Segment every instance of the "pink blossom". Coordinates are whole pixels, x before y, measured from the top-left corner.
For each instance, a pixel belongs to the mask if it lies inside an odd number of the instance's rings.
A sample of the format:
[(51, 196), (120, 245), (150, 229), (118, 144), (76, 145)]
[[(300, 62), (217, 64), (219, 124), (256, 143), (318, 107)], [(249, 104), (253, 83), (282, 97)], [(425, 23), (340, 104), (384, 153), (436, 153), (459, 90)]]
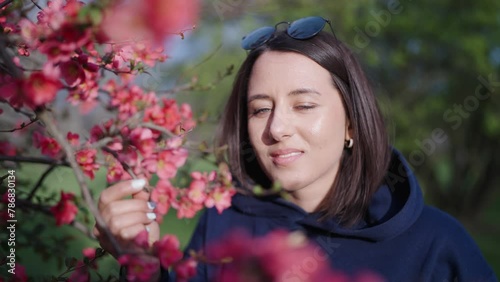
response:
[(191, 278), (195, 276), (196, 272), (197, 262), (193, 258), (189, 258), (187, 259), (182, 261), (174, 265), (174, 270), (176, 274), (177, 281), (187, 281)]
[(199, 180), (192, 180), (189, 186), (187, 195), (190, 200), (194, 203), (199, 204), (203, 204), (206, 199), (207, 195), (206, 194), (207, 183), (205, 181)]
[(168, 211), (172, 203), (176, 201), (177, 194), (177, 190), (172, 186), (168, 180), (164, 180), (160, 179), (151, 194), (151, 198), (157, 205), (155, 211), (160, 215), (165, 215)]
[(160, 179), (169, 179), (175, 176), (178, 168), (184, 165), (188, 155), (188, 151), (182, 147), (177, 149), (173, 149), (161, 151), (158, 155), (157, 164), (157, 174)]
[(118, 262), (122, 265), (127, 267), (127, 275), (126, 277), (127, 281), (151, 281), (153, 275), (154, 275), (160, 270), (158, 263), (150, 258), (140, 257), (136, 255), (130, 254), (125, 254), (118, 259)]
[(65, 193), (61, 190), (61, 198), (57, 205), (50, 208), (50, 210), (56, 219), (56, 225), (59, 226), (63, 224), (67, 224), (71, 223), (74, 219), (78, 211), (78, 209), (73, 201), (74, 197), (74, 193)]
[(77, 62), (73, 60), (70, 60), (59, 64), (59, 68), (60, 68), (63, 80), (64, 80), (69, 87), (73, 87), (85, 81), (85, 74), (83, 69), (81, 65)]
[(91, 72), (83, 69), (83, 76), (77, 77), (77, 82), (69, 91), (67, 99), (72, 105), (78, 105), (84, 103), (88, 103), (87, 106), (88, 107), (83, 113), (88, 113), (96, 105), (96, 99), (98, 95), (99, 84), (98, 83), (99, 77), (98, 73)]
[(116, 161), (112, 156), (109, 156), (110, 159), (112, 159), (111, 163), (108, 167), (106, 178), (108, 183), (111, 183), (116, 182), (121, 180), (130, 179), (130, 174), (126, 173), (122, 166), (120, 162)]
[(180, 197), (179, 201), (174, 204), (173, 203), (173, 207), (177, 209), (177, 218), (193, 218), (196, 214), (198, 212), (203, 208), (203, 205), (192, 201), (187, 197)]
[(116, 7), (108, 13), (105, 16), (102, 26), (108, 36), (115, 41), (122, 41), (125, 39), (130, 39), (131, 34), (142, 39), (153, 39), (159, 45), (168, 35), (181, 32), (182, 29), (193, 25), (198, 13), (198, 1), (170, 0), (147, 0), (144, 2), (130, 1)]
[(153, 246), (158, 257), (159, 257), (161, 265), (165, 268), (168, 268), (175, 263), (182, 259), (183, 254), (180, 250), (180, 245), (179, 241), (176, 236), (172, 235), (165, 235), (159, 241), (155, 242)]
[(28, 277), (25, 270), (25, 267), (16, 262), (15, 265), (15, 273), (12, 277), (12, 280), (10, 281), (23, 282), (28, 281)]
[(105, 137), (105, 133), (103, 129), (99, 125), (95, 125), (91, 128), (90, 133), (90, 142), (93, 143)]
[(88, 259), (91, 260), (89, 259), (93, 259), (95, 258), (96, 250), (96, 249), (91, 247), (87, 247), (82, 250), (83, 255)]
[(68, 281), (75, 282), (86, 282), (90, 281), (90, 273), (87, 267), (81, 266), (84, 264), (80, 261), (79, 260), (78, 265), (81, 267), (76, 268), (72, 273)]
[(52, 157), (57, 157), (60, 151), (61, 151), (61, 147), (60, 146), (55, 139), (48, 137), (44, 136), (38, 132), (33, 133), (33, 143), (36, 148), (40, 148), (42, 153), (43, 154)]
[(0, 141), (0, 155), (13, 156), (17, 155), (16, 154), (16, 148), (12, 144), (7, 141)]
[(53, 101), (57, 93), (62, 86), (59, 80), (52, 78), (46, 75), (42, 72), (37, 72), (32, 73), (24, 82), (22, 88), (23, 93), (26, 98), (25, 104), (31, 107), (39, 106)]
[(68, 132), (67, 135), (67, 139), (72, 146), (79, 146), (80, 142), (79, 141), (79, 134), (70, 132)]
[(149, 247), (149, 232), (146, 230), (144, 230), (139, 233), (138, 233), (134, 239), (134, 243), (138, 246), (144, 249), (150, 248)]
[(85, 149), (78, 151), (75, 155), (76, 160), (80, 167), (87, 176), (92, 179), (94, 178), (94, 173), (99, 169), (99, 165), (94, 162), (96, 162), (96, 158), (97, 150), (93, 149)]
[(215, 206), (219, 214), (225, 209), (231, 206), (231, 201), (232, 197), (236, 192), (234, 188), (229, 188), (218, 186), (210, 192), (204, 203), (207, 208), (210, 208)]
[(130, 137), (130, 142), (139, 150), (144, 157), (148, 157), (149, 156), (153, 153), (156, 146), (156, 143), (154, 139), (153, 141), (153, 134), (151, 130), (147, 128), (134, 128), (130, 134), (129, 139)]

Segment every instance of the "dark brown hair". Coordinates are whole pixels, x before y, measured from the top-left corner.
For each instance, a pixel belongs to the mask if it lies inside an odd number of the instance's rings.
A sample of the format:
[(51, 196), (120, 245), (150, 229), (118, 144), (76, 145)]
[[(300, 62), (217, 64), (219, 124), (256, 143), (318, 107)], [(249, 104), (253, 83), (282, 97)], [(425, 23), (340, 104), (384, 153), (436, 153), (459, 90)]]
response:
[(239, 180), (242, 186), (247, 187), (258, 184), (264, 187), (269, 187), (273, 184), (259, 166), (255, 153), (250, 143), (247, 128), (247, 89), (253, 66), (259, 56), (267, 51), (294, 52), (301, 54), (313, 60), (331, 73), (332, 82), (340, 93), (353, 135), (354, 145), (351, 149), (344, 149), (335, 181), (329, 191), (316, 209), (325, 218), (337, 217), (340, 222), (346, 225), (354, 224), (364, 216), (372, 196), (381, 183), (388, 168), (390, 157), (390, 147), (384, 121), (369, 83), (359, 63), (347, 46), (337, 39), (330, 33), (322, 32), (312, 38), (305, 40), (297, 40), (290, 37), (285, 32), (278, 32), (268, 42), (250, 52), (237, 73), (231, 94), (221, 118), (216, 144), (219, 146), (228, 145), (226, 157), (235, 178)]

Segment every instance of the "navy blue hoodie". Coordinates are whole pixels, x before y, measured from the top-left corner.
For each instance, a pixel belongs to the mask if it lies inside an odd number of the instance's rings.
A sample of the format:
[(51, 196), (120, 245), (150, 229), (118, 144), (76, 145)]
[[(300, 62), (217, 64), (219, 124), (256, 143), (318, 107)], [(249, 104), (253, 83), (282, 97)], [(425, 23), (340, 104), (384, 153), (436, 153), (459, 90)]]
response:
[[(374, 195), (364, 220), (354, 227), (343, 228), (335, 219), (319, 222), (317, 214), (306, 212), (298, 206), (279, 197), (259, 198), (238, 194), (233, 197), (232, 206), (219, 215), (215, 209), (207, 209), (201, 217), (190, 242), (186, 250), (200, 250), (206, 245), (223, 237), (236, 228), (243, 229), (254, 236), (262, 236), (275, 229), (300, 230), (317, 243), (328, 255), (333, 268), (351, 274), (365, 270), (369, 270), (379, 274), (389, 281), (484, 282), (497, 281), (493, 272), (486, 262), (477, 246), (458, 221), (438, 209), (425, 205), (418, 182), (401, 154), (394, 149), (389, 170), (385, 182)], [(210, 281), (218, 269), (213, 265), (199, 264), (196, 277), (190, 281)], [(162, 281), (175, 281), (175, 273), (168, 274), (165, 270)]]

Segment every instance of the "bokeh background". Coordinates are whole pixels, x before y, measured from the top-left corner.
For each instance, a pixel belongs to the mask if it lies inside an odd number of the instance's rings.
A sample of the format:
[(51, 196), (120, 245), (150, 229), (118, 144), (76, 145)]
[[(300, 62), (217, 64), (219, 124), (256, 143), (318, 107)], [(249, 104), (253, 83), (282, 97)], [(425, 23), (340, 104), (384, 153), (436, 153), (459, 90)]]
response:
[[(188, 84), (195, 79), (195, 86), (175, 94), (175, 99), (192, 104), (195, 115), (204, 121), (189, 136), (193, 142), (212, 141), (214, 128), (229, 92), (235, 72), (247, 54), (239, 47), (241, 37), (255, 28), (312, 15), (319, 15), (331, 20), (336, 36), (350, 46), (361, 61), (372, 83), (386, 118), (392, 142), (407, 158), (422, 185), (427, 203), (438, 207), (458, 218), (474, 238), (499, 277), (500, 273), (500, 101), (500, 2), (496, 0), (459, 1), (447, 0), (393, 0), (385, 1), (369, 0), (347, 1), (291, 0), (204, 0), (199, 21), (195, 30), (186, 33), (185, 39), (174, 37), (167, 45), (168, 60), (140, 79), (139, 84), (151, 90), (163, 90)], [(72, 256), (80, 258), (82, 247), (98, 245), (70, 227), (56, 228), (53, 218), (33, 213), (20, 213), (19, 218), (22, 223), (17, 231), (26, 235), (18, 249), (18, 256), (30, 275), (39, 276), (64, 272), (64, 258)], [(43, 194), (56, 197), (55, 188), (79, 192), (70, 170), (58, 167), (51, 177), (44, 182)], [(198, 219), (178, 220), (174, 213), (169, 213), (162, 225), (163, 232), (177, 234), (185, 245)], [(75, 111), (70, 108), (65, 114), (68, 128), (86, 130), (95, 123), (103, 119), (103, 113), (96, 111), (83, 118), (76, 118)], [(40, 165), (29, 165), (19, 169), (20, 191), (29, 189), (47, 167)], [(179, 178), (185, 177), (190, 170), (213, 170), (213, 165), (194, 151)], [(91, 185), (96, 197), (106, 187), (104, 171), (100, 171)], [(117, 273), (117, 265), (110, 257), (103, 261), (103, 276)], [(83, 212), (78, 217), (92, 226), (93, 218)]]

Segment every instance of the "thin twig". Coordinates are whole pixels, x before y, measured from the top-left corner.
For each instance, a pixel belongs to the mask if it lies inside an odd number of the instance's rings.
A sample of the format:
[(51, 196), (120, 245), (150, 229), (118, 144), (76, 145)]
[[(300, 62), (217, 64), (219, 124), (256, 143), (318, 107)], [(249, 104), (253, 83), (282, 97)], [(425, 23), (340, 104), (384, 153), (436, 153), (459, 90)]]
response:
[(156, 130), (161, 132), (169, 136), (170, 137), (180, 137), (176, 135), (169, 130), (165, 128), (152, 123), (141, 123), (137, 125), (140, 127), (145, 127), (147, 128)]
[(37, 4), (34, 0), (31, 0), (31, 1), (38, 9), (43, 10), (43, 8)]
[(4, 2), (0, 3), (0, 9), (1, 9), (10, 4), (14, 1), (12, 0), (7, 0)]
[(3, 180), (9, 177), (11, 175), (8, 173), (0, 177), (0, 183), (4, 181)]
[(22, 126), (8, 130), (0, 130), (0, 132), (5, 132), (3, 133), (9, 132), (13, 132), (19, 130), (21, 130), (38, 121), (38, 120), (36, 117), (32, 119), (29, 123), (26, 124), (24, 123), (20, 125)]
[(105, 137), (105, 138), (99, 140), (99, 141), (92, 143), (92, 148), (97, 149), (99, 149), (105, 146), (110, 142), (113, 141), (113, 138), (109, 137)]
[(13, 106), (6, 100), (2, 98), (0, 98), (0, 103), (4, 103), (11, 107), (14, 111), (22, 114), (30, 118), (30, 120), (34, 118), (35, 116), (35, 114), (34, 113), (30, 113), (18, 108), (16, 108)]
[[(18, 198), (17, 200), (16, 198), (16, 204), (21, 208), (29, 209), (34, 210), (46, 215), (52, 216), (52, 212), (51, 214), (49, 207), (34, 203), (26, 199), (22, 199)], [(73, 226), (74, 227), (85, 235), (89, 237), (90, 238), (95, 239), (95, 237), (92, 231), (84, 224), (76, 220), (73, 220), (69, 225)]]
[(102, 150), (110, 154), (121, 164), (124, 169), (132, 178), (136, 179), (137, 177), (133, 171), (128, 164), (119, 160), (119, 158), (118, 154), (114, 151), (107, 147), (103, 147)]
[(69, 163), (63, 160), (59, 160), (50, 158), (38, 157), (34, 157), (14, 156), (0, 155), (0, 161), (10, 161), (18, 163), (30, 163), (45, 164), (61, 166), (70, 166)]
[(115, 75), (122, 74), (132, 74), (132, 70), (126, 71), (114, 70), (109, 68), (102, 65), (100, 67), (104, 70), (114, 73)]
[[(103, 256), (107, 253), (103, 252), (101, 255), (93, 257), (92, 259), (89, 259), (88, 264), (78, 264), (75, 266), (70, 267), (68, 268), (62, 273), (58, 276), (58, 279), (64, 279), (64, 280), (61, 281), (66, 281), (66, 279), (63, 278), (63, 274), (64, 275), (73, 271), (80, 269), (80, 268), (89, 267), (89, 265), (93, 263), (94, 261)], [(57, 280), (60, 281), (62, 280)]]
[(195, 90), (197, 85), (197, 81), (191, 81), (191, 82), (166, 90), (162, 90), (157, 92), (162, 94), (160, 95), (172, 95), (179, 92), (184, 91), (190, 91)]
[(118, 256), (120, 256), (123, 252), (121, 247), (110, 231), (100, 214), (95, 204), (82, 171), (75, 158), (75, 154), (72, 147), (56, 126), (51, 113), (46, 110), (42, 110), (38, 115), (39, 119), (46, 125), (46, 129), (49, 134), (53, 136), (55, 140), (59, 143), (66, 154), (66, 158), (72, 168), (82, 193), (84, 199), (90, 211), (94, 216), (98, 227), (100, 228), (111, 243)]
[(54, 164), (52, 164), (42, 175), (32, 189), (30, 193), (27, 198), (28, 201), (32, 201), (31, 200), (35, 194), (39, 187), (41, 187), (43, 182), (48, 175), (58, 166)]

